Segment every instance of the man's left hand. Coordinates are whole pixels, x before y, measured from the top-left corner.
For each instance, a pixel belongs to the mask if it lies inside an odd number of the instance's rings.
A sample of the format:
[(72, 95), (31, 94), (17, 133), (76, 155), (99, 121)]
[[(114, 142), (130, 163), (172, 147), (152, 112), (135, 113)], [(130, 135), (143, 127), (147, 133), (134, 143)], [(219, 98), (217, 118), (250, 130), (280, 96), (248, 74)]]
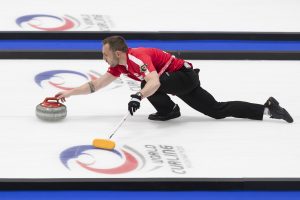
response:
[(133, 114), (136, 110), (140, 108), (140, 102), (142, 98), (142, 97), (138, 92), (137, 94), (133, 94), (131, 95), (131, 99), (129, 103), (128, 104), (128, 109), (131, 115), (133, 115)]

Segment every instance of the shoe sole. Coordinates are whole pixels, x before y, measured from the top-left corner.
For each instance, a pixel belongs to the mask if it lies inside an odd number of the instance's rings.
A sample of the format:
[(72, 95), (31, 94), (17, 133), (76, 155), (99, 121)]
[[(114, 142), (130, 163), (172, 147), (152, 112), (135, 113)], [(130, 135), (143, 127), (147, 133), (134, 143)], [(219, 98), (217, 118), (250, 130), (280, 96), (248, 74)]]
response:
[(289, 113), (284, 109), (283, 109), (286, 113), (288, 117), (289, 118), (285, 119), (288, 123), (293, 123), (293, 119)]
[[(287, 109), (282, 108), (285, 113), (286, 113), (287, 119), (283, 119), (289, 123), (293, 123), (293, 119), (290, 114), (285, 110)], [(273, 97), (270, 97), (268, 100), (269, 103), (270, 101), (272, 105), (273, 104), (277, 106), (279, 106), (279, 102)]]
[(177, 118), (181, 116), (180, 112), (179, 114), (176, 115), (171, 117), (171, 118), (162, 119), (156, 118), (154, 118), (148, 117), (149, 120), (158, 121), (166, 121)]

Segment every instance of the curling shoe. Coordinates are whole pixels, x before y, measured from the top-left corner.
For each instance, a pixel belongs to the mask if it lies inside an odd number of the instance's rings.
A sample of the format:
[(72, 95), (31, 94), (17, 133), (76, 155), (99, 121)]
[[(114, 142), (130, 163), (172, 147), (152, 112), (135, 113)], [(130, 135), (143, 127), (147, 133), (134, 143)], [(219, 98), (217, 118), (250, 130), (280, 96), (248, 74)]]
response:
[(278, 119), (282, 119), (289, 123), (291, 123), (293, 122), (293, 118), (291, 116), (285, 109), (280, 106), (279, 107), (279, 103), (274, 97), (270, 97), (266, 102), (264, 105), (269, 109), (270, 114), (271, 118)]
[(179, 106), (176, 103), (172, 111), (166, 114), (162, 114), (158, 112), (153, 114), (150, 114), (148, 117), (149, 120), (164, 121), (165, 121), (176, 118), (180, 117), (181, 115)]

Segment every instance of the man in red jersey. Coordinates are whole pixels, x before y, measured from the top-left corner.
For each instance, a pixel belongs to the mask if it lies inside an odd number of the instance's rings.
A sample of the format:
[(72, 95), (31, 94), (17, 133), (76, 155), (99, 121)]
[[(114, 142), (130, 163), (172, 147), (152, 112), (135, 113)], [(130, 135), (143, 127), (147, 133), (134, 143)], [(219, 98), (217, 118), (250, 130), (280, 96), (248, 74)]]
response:
[(181, 116), (179, 106), (172, 101), (168, 94), (176, 95), (192, 108), (206, 115), (216, 119), (221, 119), (227, 117), (246, 118), (256, 120), (262, 120), (264, 115), (270, 116), (271, 118), (282, 119), (292, 124), (293, 119), (285, 109), (281, 107), (275, 98), (270, 97), (264, 105), (251, 103), (240, 101), (220, 102), (216, 101), (212, 95), (201, 87), (198, 74), (200, 69), (194, 69), (191, 63), (175, 57), (168, 53), (156, 48), (128, 48), (125, 39), (120, 36), (112, 36), (103, 40), (103, 58), (110, 66), (105, 74), (99, 78), (72, 90), (59, 92), (56, 97), (64, 102), (65, 98), (76, 95), (92, 93), (106, 86), (123, 74), (133, 79), (141, 82), (141, 90), (135, 94), (131, 94), (131, 99), (128, 105), (128, 109), (131, 115), (140, 107), (140, 103), (143, 98), (147, 98), (158, 112), (149, 115), (148, 119), (152, 120), (165, 121)]

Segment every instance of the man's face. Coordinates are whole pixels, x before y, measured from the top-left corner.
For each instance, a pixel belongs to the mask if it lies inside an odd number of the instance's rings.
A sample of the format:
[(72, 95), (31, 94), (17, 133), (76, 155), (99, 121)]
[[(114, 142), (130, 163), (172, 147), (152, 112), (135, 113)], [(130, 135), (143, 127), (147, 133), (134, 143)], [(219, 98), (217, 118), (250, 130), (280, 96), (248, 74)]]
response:
[(102, 51), (103, 55), (103, 59), (111, 66), (113, 67), (119, 64), (119, 58), (117, 56), (117, 52), (113, 52), (110, 48), (109, 44), (104, 44), (106, 45), (103, 45)]

